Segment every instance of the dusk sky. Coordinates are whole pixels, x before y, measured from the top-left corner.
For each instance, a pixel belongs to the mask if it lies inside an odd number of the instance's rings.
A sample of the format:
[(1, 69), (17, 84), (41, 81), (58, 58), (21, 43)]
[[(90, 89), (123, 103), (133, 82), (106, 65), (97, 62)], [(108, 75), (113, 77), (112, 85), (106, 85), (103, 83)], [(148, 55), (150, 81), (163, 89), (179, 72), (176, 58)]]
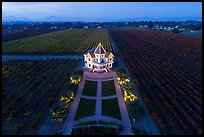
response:
[(136, 18), (146, 17), (157, 18), (168, 18), (191, 17), (202, 17), (202, 2), (3, 2), (2, 7), (3, 17), (7, 16), (26, 17), (35, 19), (42, 18), (50, 16), (65, 17), (73, 17), (88, 18), (95, 19), (99, 18), (106, 19), (113, 19)]

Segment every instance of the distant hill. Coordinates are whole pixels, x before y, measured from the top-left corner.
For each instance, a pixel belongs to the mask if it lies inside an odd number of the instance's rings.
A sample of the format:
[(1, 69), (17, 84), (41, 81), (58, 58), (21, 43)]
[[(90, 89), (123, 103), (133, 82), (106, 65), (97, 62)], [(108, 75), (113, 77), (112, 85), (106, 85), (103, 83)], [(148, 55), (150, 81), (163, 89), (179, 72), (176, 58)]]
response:
[(6, 16), (2, 18), (2, 22), (8, 22), (21, 21), (33, 21), (33, 20), (27, 17), (20, 17), (10, 16)]
[(87, 21), (91, 21), (91, 19), (87, 18), (71, 17), (62, 17), (52, 16), (50, 16), (48, 17), (43, 18), (37, 20), (39, 21), (46, 21), (46, 22), (50, 21), (54, 22), (55, 21), (59, 22), (60, 21), (71, 21), (69, 22), (76, 21), (85, 21), (85, 22)]
[(34, 19), (26, 17), (20, 17), (10, 16), (6, 16), (2, 18), (2, 22), (9, 22), (24, 21), (28, 21), (51, 22), (67, 22), (65, 21), (74, 22), (78, 21), (83, 22), (119, 22), (138, 21), (180, 21), (191, 20), (202, 21), (202, 17), (184, 17), (166, 18), (155, 18), (147, 17), (133, 18), (115, 19), (99, 19), (101, 18), (95, 19), (88, 18), (72, 17), (66, 17), (52, 16), (36, 19)]

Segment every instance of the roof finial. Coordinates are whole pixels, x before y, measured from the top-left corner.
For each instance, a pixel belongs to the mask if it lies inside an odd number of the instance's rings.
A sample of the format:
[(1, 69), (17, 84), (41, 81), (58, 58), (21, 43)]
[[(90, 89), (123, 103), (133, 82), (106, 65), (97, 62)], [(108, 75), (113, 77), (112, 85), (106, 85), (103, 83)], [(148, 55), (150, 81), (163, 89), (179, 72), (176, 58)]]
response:
[(106, 52), (101, 43), (99, 43), (94, 52), (97, 54), (102, 54), (106, 53)]

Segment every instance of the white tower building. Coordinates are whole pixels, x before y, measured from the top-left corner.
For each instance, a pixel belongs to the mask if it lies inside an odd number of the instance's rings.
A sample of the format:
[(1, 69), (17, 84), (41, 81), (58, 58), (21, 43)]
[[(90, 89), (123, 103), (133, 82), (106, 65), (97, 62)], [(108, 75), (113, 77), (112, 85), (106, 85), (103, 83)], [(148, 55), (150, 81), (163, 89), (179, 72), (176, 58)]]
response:
[(110, 52), (106, 52), (102, 45), (101, 44), (100, 42), (97, 47), (92, 49), (84, 54), (85, 69), (86, 68), (87, 68), (91, 71), (96, 72), (100, 72), (104, 71), (109, 72), (112, 67), (114, 62), (113, 57), (116, 57)]

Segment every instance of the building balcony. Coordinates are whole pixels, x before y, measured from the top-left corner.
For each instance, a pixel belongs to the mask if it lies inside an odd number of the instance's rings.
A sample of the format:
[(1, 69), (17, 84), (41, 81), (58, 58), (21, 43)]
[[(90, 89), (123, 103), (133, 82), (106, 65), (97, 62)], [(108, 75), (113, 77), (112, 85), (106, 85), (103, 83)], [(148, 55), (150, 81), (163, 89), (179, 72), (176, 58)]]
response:
[(110, 63), (114, 63), (114, 61), (105, 62), (101, 63), (95, 62), (97, 61), (92, 61), (92, 63), (93, 65), (102, 66), (106, 65)]

